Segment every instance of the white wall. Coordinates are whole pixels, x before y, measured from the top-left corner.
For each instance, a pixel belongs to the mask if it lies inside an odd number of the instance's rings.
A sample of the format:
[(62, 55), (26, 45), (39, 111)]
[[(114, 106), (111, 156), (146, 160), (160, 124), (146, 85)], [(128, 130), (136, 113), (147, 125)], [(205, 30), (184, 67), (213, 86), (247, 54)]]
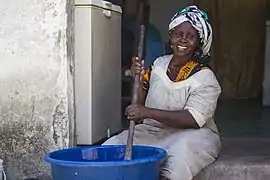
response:
[(18, 179), (31, 178), (48, 179), (49, 171), (48, 166), (43, 163), (43, 156), (48, 152), (60, 148), (67, 147), (69, 142), (69, 116), (69, 106), (69, 102), (73, 101), (71, 96), (72, 90), (70, 70), (72, 69), (70, 62), (72, 54), (67, 52), (73, 48), (67, 48), (67, 37), (68, 27), (67, 2), (60, 0), (1, 0), (0, 13), (0, 158), (4, 160), (6, 170), (9, 179), (13, 180)]
[(166, 1), (158, 0), (149, 0), (149, 3), (151, 7), (150, 22), (154, 24), (158, 29), (159, 30), (164, 41), (167, 41), (168, 39), (168, 27), (171, 17), (177, 12), (183, 9), (185, 6), (190, 5), (193, 3), (193, 0), (164, 0)]

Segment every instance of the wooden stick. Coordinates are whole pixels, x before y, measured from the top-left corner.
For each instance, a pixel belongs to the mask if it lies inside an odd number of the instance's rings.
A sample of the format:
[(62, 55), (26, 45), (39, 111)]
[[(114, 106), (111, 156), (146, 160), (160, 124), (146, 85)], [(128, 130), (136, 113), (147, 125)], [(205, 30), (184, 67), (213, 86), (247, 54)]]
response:
[[(132, 149), (134, 133), (135, 123), (134, 121), (130, 121), (129, 130), (127, 141), (127, 145), (126, 149), (125, 160), (131, 160), (132, 158)], [(142, 24), (140, 27), (140, 34), (138, 48), (138, 62), (140, 62), (142, 61), (144, 46), (145, 28), (144, 24), (143, 26)], [(132, 104), (136, 104), (138, 101), (138, 90), (140, 87), (140, 74), (136, 74), (134, 78), (133, 91)]]

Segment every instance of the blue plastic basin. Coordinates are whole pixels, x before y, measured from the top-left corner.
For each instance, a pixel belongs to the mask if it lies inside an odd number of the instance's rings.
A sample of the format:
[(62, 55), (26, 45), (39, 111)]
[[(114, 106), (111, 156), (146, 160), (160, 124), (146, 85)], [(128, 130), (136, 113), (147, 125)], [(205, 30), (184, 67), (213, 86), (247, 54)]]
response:
[(45, 162), (51, 164), (51, 170), (52, 176), (54, 180), (158, 180), (161, 161), (168, 155), (165, 150), (159, 148), (148, 146), (133, 146), (132, 160), (128, 161), (124, 159), (126, 145), (117, 146), (111, 145), (107, 146), (93, 146), (73, 148), (65, 149), (52, 152), (48, 153), (44, 158)]

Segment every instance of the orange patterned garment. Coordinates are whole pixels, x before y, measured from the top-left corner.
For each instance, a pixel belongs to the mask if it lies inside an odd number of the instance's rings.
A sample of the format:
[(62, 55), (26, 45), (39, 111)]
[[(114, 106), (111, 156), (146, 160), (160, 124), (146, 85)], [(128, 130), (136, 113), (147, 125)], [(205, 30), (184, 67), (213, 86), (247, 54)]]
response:
[[(175, 72), (171, 66), (168, 67), (167, 72), (167, 76), (174, 82), (179, 82), (185, 80), (197, 72), (204, 69), (208, 69), (209, 67), (209, 66), (198, 62), (194, 60), (190, 61), (189, 61), (184, 65)], [(144, 90), (148, 91), (149, 87), (149, 83), (152, 69), (154, 65), (153, 63), (146, 71), (144, 75), (142, 80), (143, 82), (143, 86)]]

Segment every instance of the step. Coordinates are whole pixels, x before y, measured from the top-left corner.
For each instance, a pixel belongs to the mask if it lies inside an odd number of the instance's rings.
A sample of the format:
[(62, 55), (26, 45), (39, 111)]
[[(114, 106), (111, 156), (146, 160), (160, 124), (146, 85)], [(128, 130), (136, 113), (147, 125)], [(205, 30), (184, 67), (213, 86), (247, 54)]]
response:
[(222, 150), (220, 156), (216, 162), (206, 168), (193, 179), (195, 180), (270, 180), (270, 139), (252, 138), (223, 138), (222, 141)]

